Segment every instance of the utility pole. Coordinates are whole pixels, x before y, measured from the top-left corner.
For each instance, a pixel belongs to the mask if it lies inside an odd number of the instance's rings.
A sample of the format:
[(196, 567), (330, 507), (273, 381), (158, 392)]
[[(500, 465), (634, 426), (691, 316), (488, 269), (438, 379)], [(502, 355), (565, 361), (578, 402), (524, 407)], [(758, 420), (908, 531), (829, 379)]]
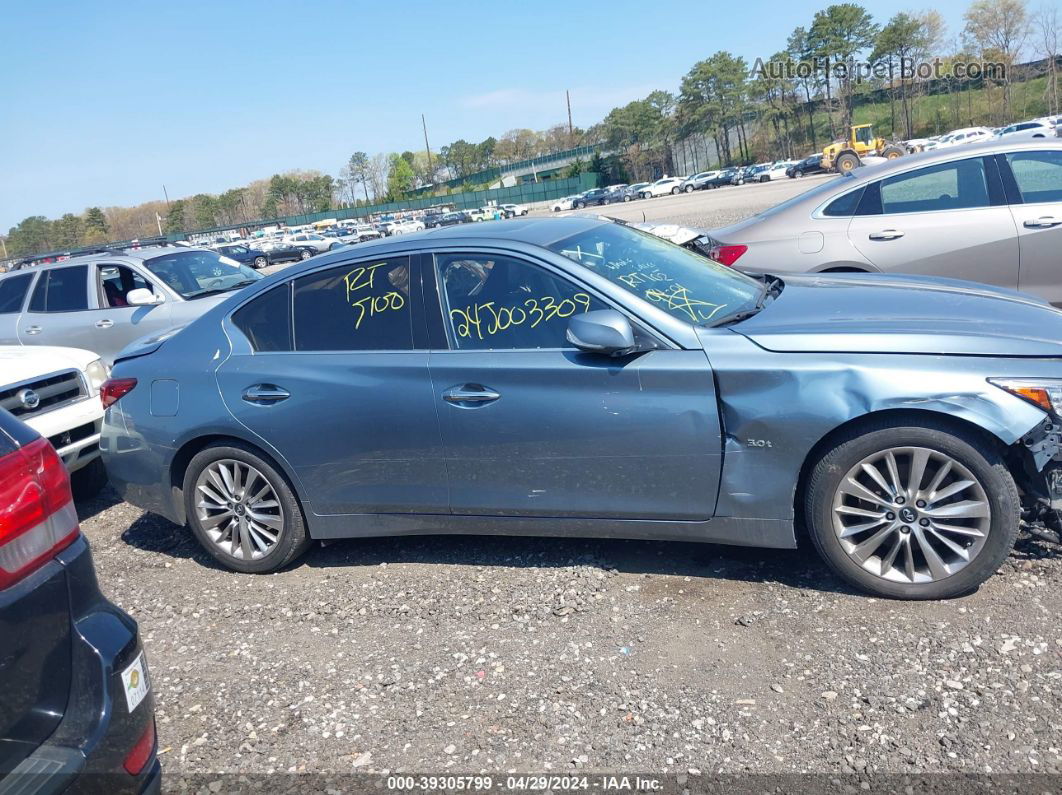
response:
[(422, 125), (424, 136), (427, 157), (428, 169), (428, 173), (434, 183), (434, 171), (432, 165), (432, 159), (426, 128), (426, 123), (424, 114), (422, 112)]
[(568, 90), (566, 90), (566, 97), (568, 118), (569, 136), (569, 146), (574, 142), (574, 137), (572, 119), (571, 111), (570, 94)]
[(169, 197), (168, 199), (168, 193), (165, 185), (163, 184), (163, 188), (165, 199), (167, 206), (168, 209), (170, 205)]

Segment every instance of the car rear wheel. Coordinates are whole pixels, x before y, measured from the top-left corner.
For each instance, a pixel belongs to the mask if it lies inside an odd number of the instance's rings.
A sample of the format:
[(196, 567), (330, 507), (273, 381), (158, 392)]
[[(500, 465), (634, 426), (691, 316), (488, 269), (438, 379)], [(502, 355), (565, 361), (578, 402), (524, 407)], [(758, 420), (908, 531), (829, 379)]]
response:
[(1020, 504), (1016, 485), (999, 452), (988, 441), (957, 427), (929, 420), (905, 426), (876, 425), (862, 428), (839, 440), (812, 469), (805, 495), (805, 514), (812, 541), (828, 565), (847, 582), (879, 596), (904, 599), (943, 599), (972, 592), (998, 569), (1012, 547), (1018, 531)]
[(266, 257), (262, 256), (256, 256), (253, 261), (253, 268), (257, 269), (265, 268), (268, 263)]
[(299, 503), (287, 480), (268, 462), (250, 448), (234, 444), (208, 446), (190, 460), (184, 479), (184, 497), (188, 522), (201, 545), (226, 568), (246, 573), (266, 573), (278, 570), (302, 555), (310, 544)]

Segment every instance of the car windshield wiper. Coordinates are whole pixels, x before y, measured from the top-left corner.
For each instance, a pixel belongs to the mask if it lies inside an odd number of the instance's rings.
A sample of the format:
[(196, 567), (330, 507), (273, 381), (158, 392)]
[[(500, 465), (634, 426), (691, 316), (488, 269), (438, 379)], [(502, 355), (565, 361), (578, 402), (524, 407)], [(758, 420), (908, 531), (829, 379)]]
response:
[(760, 294), (752, 306), (727, 314), (707, 325), (709, 329), (735, 323), (748, 318), (760, 312), (769, 302), (774, 300), (781, 292), (784, 287), (784, 282), (779, 278), (765, 274), (761, 277), (763, 284)]
[(185, 299), (189, 300), (227, 292), (255, 283), (255, 279), (242, 280), (231, 285), (221, 288), (212, 288), (193, 293), (187, 295)]

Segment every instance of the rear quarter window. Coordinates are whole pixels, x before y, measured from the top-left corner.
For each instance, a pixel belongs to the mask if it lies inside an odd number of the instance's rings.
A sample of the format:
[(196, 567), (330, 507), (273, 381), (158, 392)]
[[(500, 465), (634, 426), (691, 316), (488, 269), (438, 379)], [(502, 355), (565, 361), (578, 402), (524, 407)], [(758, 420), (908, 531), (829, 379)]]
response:
[(256, 352), (292, 351), (292, 334), (290, 282), (271, 289), (246, 304), (233, 314), (232, 321), (247, 337)]
[(0, 314), (11, 314), (19, 312), (24, 302), (33, 274), (26, 273), (6, 278), (0, 281)]

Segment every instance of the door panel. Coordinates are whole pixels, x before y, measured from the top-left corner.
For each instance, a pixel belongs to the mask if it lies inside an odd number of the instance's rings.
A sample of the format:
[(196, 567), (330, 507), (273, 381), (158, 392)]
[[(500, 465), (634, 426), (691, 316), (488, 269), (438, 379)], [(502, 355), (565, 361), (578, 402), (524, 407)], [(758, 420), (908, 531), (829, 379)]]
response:
[[(660, 350), (618, 360), (572, 350), (431, 352), (430, 365), (445, 446), (454, 514), (704, 520), (714, 513), (720, 469), (720, 429), (712, 374), (704, 351)], [(498, 398), (463, 404), (446, 400), (447, 392), (455, 387), (494, 393)]]
[(849, 240), (860, 253), (881, 270), (888, 273), (904, 273), (964, 279), (1015, 289), (1018, 283), (1018, 247), (1016, 230), (1009, 210), (995, 188), (999, 177), (986, 170), (983, 158), (975, 157), (906, 172), (869, 185), (860, 205), (859, 213), (853, 217), (848, 230)]
[[(231, 356), (217, 371), (218, 384), (232, 416), (276, 449), (295, 471), (301, 481), (310, 510), (319, 514), (401, 513), (448, 513), (448, 500), (434, 395), (428, 376), (426, 351), (399, 352), (269, 353)], [(291, 396), (277, 401), (244, 399), (244, 391), (261, 386), (280, 388)]]
[(414, 321), (422, 323), (422, 311), (410, 291), (410, 283), (419, 287), (419, 274), (406, 256), (350, 263), (305, 275), (259, 295), (232, 315), (232, 322), (258, 351), (241, 353), (240, 345), (218, 371), (219, 386), (232, 415), (278, 451), (299, 476), (309, 509), (318, 514), (449, 513), (447, 484), (435, 397), (427, 367), (427, 351), (414, 349)]
[(1036, 295), (1049, 301), (1056, 306), (1062, 306), (1062, 152), (1056, 150), (1015, 152), (1005, 156), (1022, 203), (1013, 203), (1010, 208), (1017, 228), (1019, 251), (1019, 289)]

